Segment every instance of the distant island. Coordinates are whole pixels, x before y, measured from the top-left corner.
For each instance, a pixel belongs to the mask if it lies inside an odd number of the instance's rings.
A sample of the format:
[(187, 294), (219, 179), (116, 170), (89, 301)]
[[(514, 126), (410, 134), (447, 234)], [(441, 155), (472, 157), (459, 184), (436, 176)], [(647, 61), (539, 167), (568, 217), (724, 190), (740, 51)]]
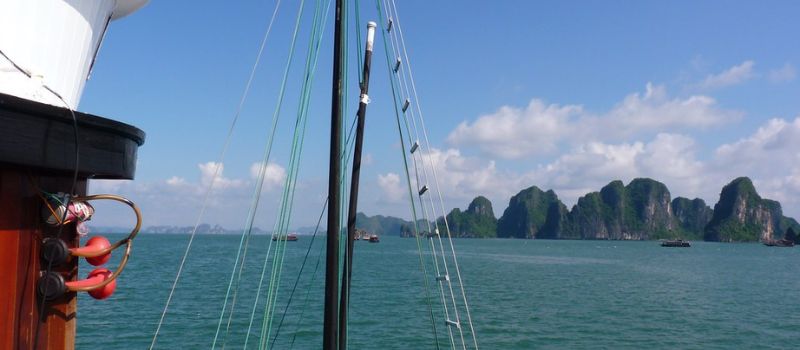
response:
[[(637, 240), (682, 239), (721, 242), (769, 242), (787, 237), (799, 244), (800, 239), (794, 232), (800, 232), (800, 225), (795, 219), (784, 216), (779, 202), (762, 198), (748, 177), (739, 177), (722, 188), (719, 200), (712, 209), (700, 198), (691, 199), (680, 197), (672, 199), (665, 184), (649, 178), (638, 178), (625, 185), (619, 180), (612, 181), (597, 192), (592, 192), (580, 197), (571, 210), (566, 207), (553, 190), (544, 191), (535, 186), (524, 189), (510, 198), (508, 206), (499, 219), (495, 217), (491, 201), (481, 195), (473, 199), (465, 211), (455, 207), (445, 217), (453, 237), (465, 238), (569, 239), (590, 240)], [(371, 234), (413, 237), (415, 232), (412, 222), (396, 217), (357, 213), (356, 227)], [(143, 229), (143, 233), (170, 234), (192, 233), (193, 226), (150, 226)], [(240, 234), (243, 229), (229, 230), (217, 225), (202, 224), (197, 227), (197, 234)], [(435, 223), (418, 220), (417, 227), (420, 235), (426, 235), (437, 226), (444, 227), (445, 218), (439, 216)], [(104, 227), (92, 227), (93, 232), (126, 233), (130, 228)], [(252, 234), (269, 234), (271, 232), (253, 227)], [(314, 227), (294, 230), (299, 233), (313, 233)]]
[[(159, 225), (157, 226), (147, 226), (142, 228), (139, 232), (150, 234), (183, 234), (192, 233), (194, 226), (181, 226)], [(201, 224), (197, 226), (196, 234), (241, 234), (243, 229), (239, 229), (233, 230), (224, 228), (219, 225)], [(132, 227), (100, 226), (96, 226), (90, 225), (90, 231), (93, 232), (118, 233), (129, 233)], [(255, 226), (251, 231), (252, 234), (269, 234), (272, 232), (263, 230)]]
[[(783, 238), (786, 231), (800, 232), (800, 224), (794, 219), (783, 215), (780, 203), (760, 197), (750, 179), (746, 177), (739, 177), (722, 188), (719, 200), (712, 209), (701, 199), (671, 198), (669, 190), (663, 183), (647, 178), (638, 178), (625, 185), (619, 180), (613, 181), (596, 192), (592, 192), (580, 197), (570, 211), (552, 190), (544, 191), (535, 186), (524, 189), (512, 197), (502, 216), (498, 220), (494, 214), (491, 202), (483, 196), (476, 197), (464, 212), (455, 207), (446, 217), (452, 235), (457, 237), (541, 239), (633, 240), (684, 239), (726, 242), (744, 242), (769, 241)], [(380, 234), (414, 236), (412, 223), (398, 218), (381, 216), (369, 216), (359, 213), (356, 226)], [(427, 231), (427, 225), (422, 220), (420, 230)], [(445, 219), (440, 217), (436, 220), (442, 228)]]

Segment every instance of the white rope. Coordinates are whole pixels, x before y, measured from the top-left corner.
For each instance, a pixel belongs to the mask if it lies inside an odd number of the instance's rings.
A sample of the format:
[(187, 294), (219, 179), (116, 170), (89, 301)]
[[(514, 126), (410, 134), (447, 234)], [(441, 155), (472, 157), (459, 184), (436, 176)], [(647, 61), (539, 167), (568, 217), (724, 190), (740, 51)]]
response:
[[(439, 240), (442, 257), (442, 262), (440, 266), (435, 239), (427, 238), (434, 264), (437, 280), (440, 291), (442, 305), (445, 315), (445, 320), (450, 321), (450, 311), (448, 305), (448, 299), (445, 295), (445, 281), (448, 287), (449, 300), (452, 301), (456, 324), (460, 323), (455, 298), (449, 278), (449, 274), (445, 255), (441, 245), (441, 240)], [(419, 166), (423, 162), (418, 154), (411, 154), (414, 163), (415, 179), (419, 190), (424, 183), (420, 179), (420, 173), (419, 168), (422, 168), (427, 182), (427, 173), (424, 166)], [(398, 83), (400, 88), (401, 100), (408, 99), (409, 95), (407, 85), (403, 71), (397, 69), (396, 73), (399, 74)], [(429, 233), (433, 234), (430, 224), (430, 215), (421, 194), (418, 194), (418, 199), (427, 228)], [(400, 42), (395, 31), (390, 38), (395, 57), (399, 52)], [(450, 340), (451, 348), (455, 349), (456, 345), (454, 338), (452, 327), (448, 325), (447, 329)], [(419, 137), (417, 126), (413, 116), (413, 108), (410, 111), (405, 108), (402, 110), (410, 112), (412, 122), (414, 126), (413, 131), (417, 138)], [(409, 135), (409, 142), (411, 138), (412, 129), (409, 125), (408, 121), (409, 117), (403, 112), (403, 116)], [(463, 332), (459, 326), (457, 328), (463, 349), (464, 340)], [(431, 200), (431, 210), (434, 221), (436, 217), (436, 209)], [(387, 11), (390, 10), (390, 6), (386, 6)], [(443, 276), (441, 272), (443, 268), (445, 272)], [(391, 14), (387, 14), (387, 17), (391, 18)]]
[(176, 287), (181, 275), (198, 228), (207, 208), (208, 202), (214, 186), (218, 177), (232, 138), (232, 135), (248, 95), (264, 50), (265, 46), (275, 20), (280, 4), (281, 0), (277, 0), (273, 14), (263, 38), (255, 61), (238, 106), (235, 113), (229, 129), (220, 155), (216, 164), (213, 176), (204, 196), (200, 212), (195, 223), (180, 264), (163, 309), (155, 332), (152, 340), (149, 349), (153, 349), (157, 341), (157, 338), (172, 300)]
[[(448, 241), (454, 265), (456, 271), (457, 283), (459, 286), (466, 313), (474, 347), (478, 349), (478, 344), (463, 284), (448, 222), (446, 217), (443, 198), (431, 153), (428, 150), (428, 159), (432, 172), (439, 201)], [(414, 100), (419, 117), (420, 123), (420, 129), (422, 129), (425, 144), (423, 146), (430, 150), (430, 144), (415, 84), (411, 67), (410, 59), (407, 52), (398, 11), (394, 0), (391, 0), (392, 8), (394, 15), (394, 21), (397, 27), (397, 31), (400, 42), (398, 46), (402, 48), (402, 53), (407, 71), (408, 76), (413, 93)]]
[[(446, 282), (449, 292), (451, 301), (453, 305), (453, 312), (455, 317), (455, 321), (460, 325), (461, 321), (455, 295), (449, 275), (450, 275), (443, 243), (441, 239), (441, 235), (437, 234), (436, 238), (439, 244), (439, 249), (441, 253), (442, 264), (445, 274), (448, 278), (444, 282), (440, 280), (440, 285)], [(416, 167), (418, 157), (419, 162), (423, 164), (420, 168), (422, 169), (424, 183), (430, 183), (430, 178), (424, 160), (423, 154), (426, 152), (423, 147), (418, 154), (412, 155), (415, 160), (415, 171), (419, 172)], [(400, 76), (400, 85), (402, 90), (405, 94), (405, 98), (410, 98), (411, 94), (409, 90), (409, 84), (406, 77), (405, 69)], [(416, 114), (414, 108), (408, 110), (412, 124), (416, 139), (420, 138), (419, 128), (416, 121)], [(441, 215), (446, 221), (446, 212), (437, 213), (436, 207), (434, 203), (433, 196), (428, 197), (433, 215), (429, 216), (435, 220)], [(459, 335), (461, 339), (462, 348), (466, 348), (466, 343), (464, 339), (464, 335), (462, 329), (458, 326)], [(423, 203), (421, 204), (427, 217), (427, 211)], [(436, 246), (435, 242), (432, 238), (430, 241), (431, 245)], [(397, 47), (403, 47), (398, 40)], [(439, 259), (434, 252), (433, 259)], [(428, 157), (431, 158), (430, 151), (428, 149)], [(432, 231), (428, 222), (429, 232), (433, 232)], [(431, 168), (433, 168), (433, 162), (430, 161)], [(449, 315), (445, 315), (447, 316), (449, 320)], [(408, 62), (407, 58), (405, 61)], [(437, 188), (438, 191), (438, 183)]]

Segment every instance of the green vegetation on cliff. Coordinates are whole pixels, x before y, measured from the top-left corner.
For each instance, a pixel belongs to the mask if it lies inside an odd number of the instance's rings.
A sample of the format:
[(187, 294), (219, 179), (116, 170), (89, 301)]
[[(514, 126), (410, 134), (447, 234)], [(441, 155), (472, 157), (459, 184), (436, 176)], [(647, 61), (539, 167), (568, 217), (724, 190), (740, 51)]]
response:
[(561, 222), (547, 222), (549, 216), (556, 220), (560, 220), (559, 216), (557, 212), (560, 209), (552, 209), (556, 213), (552, 215), (548, 215), (551, 210), (551, 205), (563, 205), (552, 190), (545, 192), (535, 186), (533, 186), (520, 192), (511, 198), (508, 206), (497, 223), (497, 237), (522, 238), (531, 238), (547, 236), (557, 237), (558, 233), (550, 231), (544, 231), (544, 227), (550, 230), (555, 230), (563, 226)]
[[(763, 241), (783, 238), (790, 228), (795, 233), (800, 232), (800, 224), (794, 219), (783, 216), (780, 203), (759, 197), (750, 179), (741, 176), (722, 188), (719, 201), (712, 210), (703, 200), (678, 197), (671, 201), (669, 189), (662, 183), (648, 178), (635, 178), (627, 186), (618, 180), (611, 182), (598, 191), (581, 196), (570, 211), (552, 190), (544, 191), (535, 186), (523, 190), (511, 197), (507, 208), (499, 219), (495, 219), (491, 201), (482, 196), (476, 197), (464, 212), (455, 207), (446, 217), (453, 237), (565, 239), (591, 239), (640, 240), (673, 238), (702, 239), (709, 241)], [(357, 227), (376, 234), (413, 236), (413, 223), (398, 218), (379, 216), (368, 217), (359, 213), (357, 219)], [(427, 233), (430, 224), (420, 219), (418, 226), (421, 234)], [(443, 234), (444, 218), (440, 217), (436, 223)]]
[(356, 218), (356, 227), (372, 234), (383, 235), (401, 235), (403, 226), (410, 226), (412, 222), (395, 217), (378, 215), (374, 216), (367, 216), (363, 213), (358, 212)]
[(740, 177), (725, 185), (720, 194), (720, 198), (714, 209), (713, 217), (705, 228), (704, 240), (709, 241), (736, 242), (755, 241), (767, 241), (781, 238), (786, 230), (790, 227), (797, 227), (797, 222), (793, 219), (784, 217), (780, 203), (775, 201), (761, 198), (750, 179), (746, 177)]
[[(496, 237), (497, 219), (495, 218), (491, 202), (483, 196), (478, 196), (469, 205), (467, 210), (463, 212), (458, 208), (453, 209), (446, 217), (451, 233), (454, 237), (468, 237), (489, 238)], [(437, 222), (440, 228), (444, 226), (444, 221), (440, 217)]]
[(568, 229), (562, 233), (562, 237), (588, 239), (616, 239), (636, 240), (683, 237), (683, 233), (679, 228), (670, 208), (670, 193), (664, 184), (651, 179), (643, 178), (636, 178), (626, 186), (619, 180), (613, 181), (602, 188), (600, 192), (592, 192), (580, 198), (570, 213)]
[(701, 198), (696, 198), (692, 200), (682, 197), (677, 197), (671, 202), (672, 213), (678, 222), (682, 230), (688, 239), (702, 239), (705, 226), (711, 219), (713, 215), (713, 211)]

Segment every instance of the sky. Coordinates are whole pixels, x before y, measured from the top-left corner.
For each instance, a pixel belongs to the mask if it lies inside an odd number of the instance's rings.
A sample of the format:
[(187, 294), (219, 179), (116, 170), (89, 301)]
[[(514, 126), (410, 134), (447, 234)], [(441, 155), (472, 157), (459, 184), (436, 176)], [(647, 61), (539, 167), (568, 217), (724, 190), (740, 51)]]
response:
[[(800, 67), (799, 22), (795, 20), (800, 4), (792, 1), (492, 1), (397, 1), (397, 20), (402, 30), (431, 146), (426, 152), (436, 170), (446, 210), (465, 207), (478, 194), (490, 199), (499, 218), (512, 195), (530, 186), (554, 190), (570, 208), (581, 196), (617, 179), (627, 183), (636, 177), (649, 177), (665, 183), (674, 197), (702, 198), (713, 208), (722, 186), (739, 176), (750, 176), (762, 197), (780, 201), (786, 215), (800, 218), (800, 93), (797, 72)], [(228, 150), (220, 163), (221, 152), (275, 6), (275, 1), (153, 1), (134, 14), (111, 24), (78, 110), (134, 124), (148, 134), (140, 150), (135, 181), (92, 180), (90, 193), (121, 193), (141, 205), (147, 225), (194, 225), (218, 164), (223, 164), (200, 221), (238, 229), (245, 225), (274, 111), (300, 1), (281, 1), (251, 88), (235, 126)], [(377, 34), (367, 116), (359, 211), (411, 218), (400, 142), (395, 121), (383, 37)], [(315, 225), (326, 196), (330, 117), (332, 20), (327, 22), (313, 85), (306, 136), (291, 227)], [(301, 20), (296, 56), (292, 64), (254, 225), (272, 228), (286, 175), (314, 2), (308, 0)], [(358, 94), (356, 59), (363, 51), (351, 31), (348, 121), (355, 113)], [(125, 225), (132, 220), (122, 207), (100, 206), (94, 220), (96, 225)], [(361, 32), (367, 20), (378, 20), (374, 1), (360, 1)]]

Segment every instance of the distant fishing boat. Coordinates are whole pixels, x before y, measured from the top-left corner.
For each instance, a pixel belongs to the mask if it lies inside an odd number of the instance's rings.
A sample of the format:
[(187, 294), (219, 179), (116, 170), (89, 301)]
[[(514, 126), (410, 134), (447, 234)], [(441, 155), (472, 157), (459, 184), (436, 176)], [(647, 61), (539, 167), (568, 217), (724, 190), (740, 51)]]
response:
[(364, 230), (358, 229), (355, 230), (354, 240), (362, 240), (367, 241), (369, 238), (369, 233)]
[(689, 241), (684, 240), (680, 239), (675, 239), (677, 240), (665, 240), (661, 242), (661, 246), (664, 247), (691, 247), (691, 245)]
[(272, 241), (295, 241), (299, 240), (297, 235), (293, 233), (288, 233), (290, 234), (282, 235), (273, 235), (272, 237)]
[(374, 235), (370, 235), (369, 240), (368, 238), (369, 243), (379, 243), (380, 241), (379, 237), (378, 236), (373, 234)]
[(779, 240), (768, 240), (763, 242), (764, 245), (774, 247), (792, 247), (795, 245), (794, 241), (786, 239), (781, 239)]

